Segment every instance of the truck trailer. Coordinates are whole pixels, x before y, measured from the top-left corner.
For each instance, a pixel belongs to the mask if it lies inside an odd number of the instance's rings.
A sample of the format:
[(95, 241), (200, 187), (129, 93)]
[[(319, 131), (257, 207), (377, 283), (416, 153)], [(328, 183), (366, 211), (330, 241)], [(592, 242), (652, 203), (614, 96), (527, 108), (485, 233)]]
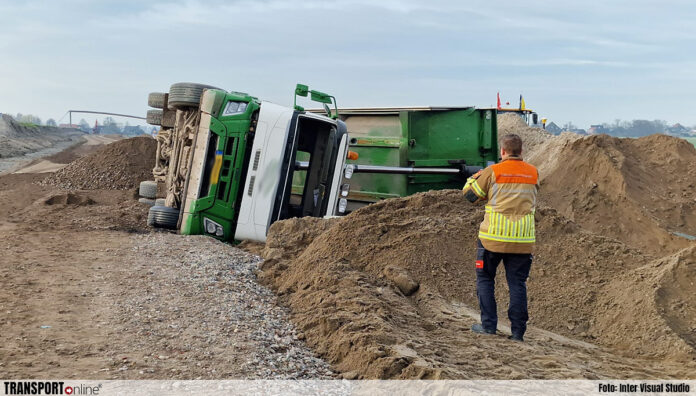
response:
[[(467, 177), (479, 170), (498, 161), (497, 116), (496, 109), (480, 109), (473, 107), (450, 107), (412, 107), (342, 108), (338, 109), (339, 119), (347, 124), (350, 150), (358, 154), (357, 160), (349, 160), (347, 164), (356, 166), (356, 173), (351, 182), (348, 198), (348, 211), (382, 199), (401, 197), (424, 191), (453, 188), (461, 188)], [(298, 178), (293, 186), (298, 192), (302, 187), (302, 180)]]

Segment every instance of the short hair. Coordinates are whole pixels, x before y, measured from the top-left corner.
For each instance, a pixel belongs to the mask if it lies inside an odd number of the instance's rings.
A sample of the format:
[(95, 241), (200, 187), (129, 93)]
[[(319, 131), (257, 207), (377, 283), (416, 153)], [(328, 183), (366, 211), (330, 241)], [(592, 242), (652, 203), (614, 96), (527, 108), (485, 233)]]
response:
[(522, 140), (519, 135), (515, 134), (507, 134), (502, 137), (500, 141), (502, 147), (508, 154), (513, 155), (520, 155), (522, 151)]

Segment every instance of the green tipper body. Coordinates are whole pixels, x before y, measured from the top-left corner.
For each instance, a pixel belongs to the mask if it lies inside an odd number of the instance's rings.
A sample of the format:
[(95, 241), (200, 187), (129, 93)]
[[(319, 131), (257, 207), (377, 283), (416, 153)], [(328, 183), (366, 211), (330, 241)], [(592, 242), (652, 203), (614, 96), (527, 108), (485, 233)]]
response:
[[(350, 141), (350, 149), (360, 154), (357, 160), (347, 162), (356, 164), (420, 168), (431, 167), (457, 167), (456, 162), (463, 162), (467, 165), (485, 167), (498, 160), (496, 109), (478, 109), (471, 107), (426, 107), (422, 108), (387, 108), (339, 109), (340, 118), (347, 124)], [(413, 174), (409, 175), (356, 173), (350, 183), (349, 200), (367, 203), (387, 198), (401, 197), (424, 191), (440, 189), (461, 188), (464, 181), (459, 177), (451, 175), (433, 175)]]

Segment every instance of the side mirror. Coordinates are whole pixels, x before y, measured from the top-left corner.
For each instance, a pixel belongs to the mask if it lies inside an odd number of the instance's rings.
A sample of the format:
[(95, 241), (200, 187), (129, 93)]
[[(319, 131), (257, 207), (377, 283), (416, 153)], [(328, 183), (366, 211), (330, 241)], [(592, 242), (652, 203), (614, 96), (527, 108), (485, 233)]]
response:
[(332, 102), (330, 95), (327, 94), (319, 91), (312, 90), (311, 93), (311, 100), (321, 103), (327, 104), (331, 104)]
[(308, 86), (303, 84), (298, 84), (296, 85), (295, 94), (299, 96), (306, 97), (308, 96), (309, 90)]
[[(313, 90), (309, 90), (308, 86), (303, 84), (297, 84), (295, 89), (294, 102), (293, 106), (295, 110), (303, 111), (305, 109), (297, 104), (297, 96), (306, 97), (311, 94), (311, 100), (323, 104), (323, 107), (329, 117), (334, 119), (338, 119), (338, 110), (335, 97), (319, 91)], [(334, 108), (334, 112), (330, 108), (332, 104)]]

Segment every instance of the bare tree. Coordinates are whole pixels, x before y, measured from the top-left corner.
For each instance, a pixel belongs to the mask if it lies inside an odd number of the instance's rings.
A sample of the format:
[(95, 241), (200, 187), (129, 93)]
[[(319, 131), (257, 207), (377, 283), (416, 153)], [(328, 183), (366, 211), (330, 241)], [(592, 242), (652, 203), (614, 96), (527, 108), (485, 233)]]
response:
[(91, 130), (90, 126), (85, 119), (81, 119), (79, 123), (79, 128), (84, 132), (89, 133)]

